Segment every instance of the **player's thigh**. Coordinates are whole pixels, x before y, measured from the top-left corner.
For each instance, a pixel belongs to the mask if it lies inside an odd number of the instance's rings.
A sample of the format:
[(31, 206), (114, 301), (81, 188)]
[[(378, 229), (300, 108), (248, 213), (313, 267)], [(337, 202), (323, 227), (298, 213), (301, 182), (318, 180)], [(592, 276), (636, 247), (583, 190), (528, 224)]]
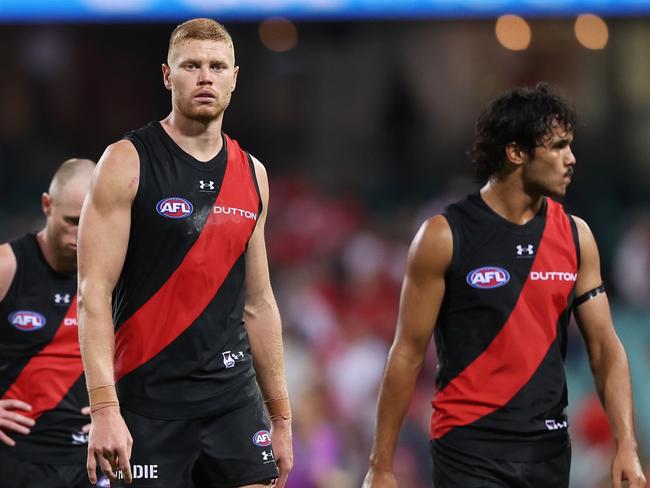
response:
[(152, 488), (187, 488), (192, 486), (191, 476), (192, 468), (199, 453), (199, 428), (200, 422), (196, 420), (174, 420), (154, 419), (136, 414), (123, 408), (122, 414), (133, 439), (132, 457), (130, 461), (133, 483), (128, 485), (124, 482), (123, 473), (119, 472), (117, 482), (112, 483), (111, 487)]
[(269, 486), (278, 475), (278, 471), (273, 454), (270, 432), (270, 428), (261, 397), (257, 394), (250, 397), (248, 402), (242, 407), (226, 414), (204, 419), (201, 436), (202, 440), (201, 454), (194, 468), (193, 479), (197, 488), (229, 488), (249, 486)]

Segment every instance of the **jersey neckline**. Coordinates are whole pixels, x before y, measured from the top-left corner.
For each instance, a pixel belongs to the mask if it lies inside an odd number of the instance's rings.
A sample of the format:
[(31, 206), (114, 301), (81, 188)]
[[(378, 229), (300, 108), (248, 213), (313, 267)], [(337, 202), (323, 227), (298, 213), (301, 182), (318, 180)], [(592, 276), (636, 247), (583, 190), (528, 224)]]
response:
[(167, 147), (182, 160), (198, 170), (207, 172), (212, 171), (226, 163), (227, 159), (227, 148), (226, 137), (223, 132), (220, 133), (222, 140), (222, 147), (218, 153), (213, 158), (208, 161), (200, 161), (181, 148), (176, 142), (165, 130), (160, 122), (156, 120), (149, 123), (157, 130)]
[(548, 204), (547, 201), (547, 197), (543, 197), (541, 207), (534, 216), (527, 222), (523, 224), (517, 224), (503, 217), (493, 210), (485, 201), (482, 197), (479, 192), (468, 195), (468, 199), (482, 209), (491, 220), (517, 233), (524, 233), (536, 227), (538, 222), (546, 216)]

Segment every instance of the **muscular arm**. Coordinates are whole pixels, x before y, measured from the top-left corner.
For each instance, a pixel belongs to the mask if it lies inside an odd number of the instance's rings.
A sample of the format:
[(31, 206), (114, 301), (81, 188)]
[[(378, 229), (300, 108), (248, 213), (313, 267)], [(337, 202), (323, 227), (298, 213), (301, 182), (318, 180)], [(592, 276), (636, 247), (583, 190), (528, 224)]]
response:
[(406, 273), (403, 284), (395, 338), (389, 354), (379, 395), (376, 430), (370, 461), (370, 467), (364, 487), (395, 486), (392, 477), (393, 456), (402, 422), (412, 395), (418, 375), (422, 367), (427, 348), (431, 338), (445, 290), (444, 275), (451, 262), (452, 254), (452, 237), (450, 228), (445, 218), (441, 216), (436, 216), (425, 223), (417, 233), (410, 247)]
[[(637, 445), (634, 432), (632, 395), (628, 360), (622, 344), (615, 331), (606, 294), (602, 293), (575, 308), (576, 318), (585, 342), (597, 390), (608, 417), (617, 445), (617, 455), (612, 466), (614, 486), (619, 487), (622, 479), (629, 479), (632, 487), (645, 487), (645, 479), (641, 483), (642, 473), (636, 453)], [(585, 222), (574, 217), (578, 230), (581, 256), (576, 287), (576, 296), (580, 296), (599, 286), (602, 282), (600, 271), (599, 253), (593, 235)]]
[[(130, 210), (137, 188), (139, 173), (139, 158), (133, 145), (127, 141), (121, 141), (108, 147), (96, 168), (91, 188), (82, 210), (78, 239), (79, 279), (78, 302), (79, 338), (87, 385), (89, 390), (114, 383), (114, 325), (112, 319), (111, 305), (112, 293), (122, 269), (127, 249), (130, 229)], [(115, 457), (103, 457), (106, 452), (123, 448), (113, 445), (131, 437), (121, 431), (123, 423), (117, 408), (105, 408), (92, 414), (93, 426), (89, 448), (89, 476), (94, 482), (94, 449), (99, 448), (103, 454), (97, 453), (102, 468), (112, 479), (111, 468), (116, 470)], [(128, 470), (128, 457), (122, 451), (120, 467)], [(120, 439), (111, 436), (117, 433)]]
[(114, 330), (111, 307), (112, 293), (121, 272), (127, 250), (130, 227), (130, 210), (137, 186), (139, 163), (137, 153), (130, 142), (120, 141), (107, 149), (98, 164), (89, 193), (82, 210), (79, 231), (79, 299), (78, 304), (80, 345), (88, 389), (114, 383)]
[[(288, 397), (284, 365), (281, 320), (270, 282), (264, 232), (269, 195), (268, 181), (265, 169), (260, 162), (253, 158), (257, 178), (263, 205), (263, 209), (251, 238), (246, 256), (246, 299), (244, 315), (246, 329), (249, 336), (257, 379), (264, 398), (267, 402)], [(290, 419), (273, 419), (273, 448), (280, 472), (278, 487), (282, 488), (291, 469), (293, 462), (291, 444), (291, 426)]]

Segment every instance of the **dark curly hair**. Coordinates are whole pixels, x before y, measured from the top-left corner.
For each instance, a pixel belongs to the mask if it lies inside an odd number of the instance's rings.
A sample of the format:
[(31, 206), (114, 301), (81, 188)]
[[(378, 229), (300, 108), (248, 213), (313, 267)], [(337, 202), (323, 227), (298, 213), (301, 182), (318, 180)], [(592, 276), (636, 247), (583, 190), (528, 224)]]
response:
[(489, 103), (476, 122), (473, 146), (469, 153), (479, 181), (483, 183), (505, 167), (505, 146), (513, 142), (531, 156), (534, 150), (551, 131), (551, 125), (555, 120), (569, 132), (574, 133), (577, 125), (577, 115), (572, 106), (565, 100), (551, 91), (547, 83), (541, 81), (533, 88), (528, 87), (516, 88), (507, 92)]

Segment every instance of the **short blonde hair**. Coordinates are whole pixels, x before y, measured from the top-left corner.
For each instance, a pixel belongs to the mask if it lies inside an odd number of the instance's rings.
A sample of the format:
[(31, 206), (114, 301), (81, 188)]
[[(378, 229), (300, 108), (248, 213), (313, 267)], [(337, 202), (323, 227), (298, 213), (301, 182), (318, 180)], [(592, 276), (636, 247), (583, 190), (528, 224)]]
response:
[(167, 60), (169, 61), (173, 49), (186, 42), (192, 40), (207, 40), (224, 42), (228, 44), (234, 51), (234, 47), (232, 39), (230, 35), (223, 25), (213, 19), (205, 18), (195, 18), (182, 23), (175, 28), (170, 37)]

